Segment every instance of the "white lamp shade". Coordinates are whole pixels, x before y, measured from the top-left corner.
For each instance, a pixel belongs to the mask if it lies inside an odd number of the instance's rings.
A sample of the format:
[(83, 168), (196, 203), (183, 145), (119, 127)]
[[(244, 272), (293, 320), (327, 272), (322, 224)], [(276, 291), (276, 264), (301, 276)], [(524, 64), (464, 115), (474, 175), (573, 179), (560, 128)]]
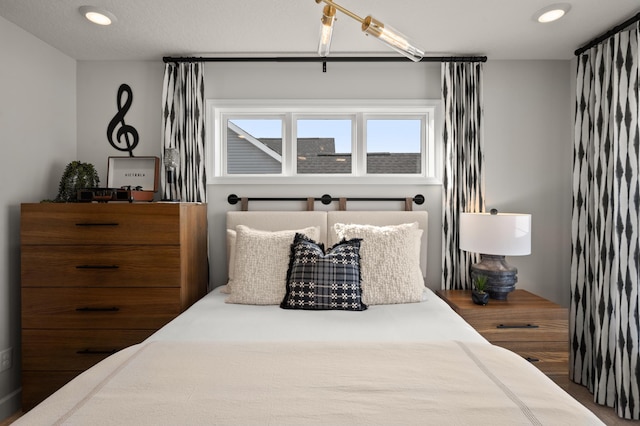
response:
[(531, 253), (531, 214), (520, 214), (500, 213), (496, 214), (484, 213), (462, 213), (460, 217), (459, 239), (460, 249), (467, 251), (481, 254), (510, 256), (527, 255)]

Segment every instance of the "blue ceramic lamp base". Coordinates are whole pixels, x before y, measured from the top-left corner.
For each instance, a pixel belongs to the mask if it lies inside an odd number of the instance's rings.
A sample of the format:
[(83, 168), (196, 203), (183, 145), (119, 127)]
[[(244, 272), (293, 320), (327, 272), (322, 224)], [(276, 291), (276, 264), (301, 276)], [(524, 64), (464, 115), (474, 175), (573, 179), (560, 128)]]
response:
[(506, 262), (505, 256), (481, 254), (481, 262), (471, 265), (471, 278), (474, 283), (477, 276), (487, 276), (486, 290), (492, 299), (501, 300), (507, 300), (508, 294), (514, 290), (517, 279), (517, 269)]

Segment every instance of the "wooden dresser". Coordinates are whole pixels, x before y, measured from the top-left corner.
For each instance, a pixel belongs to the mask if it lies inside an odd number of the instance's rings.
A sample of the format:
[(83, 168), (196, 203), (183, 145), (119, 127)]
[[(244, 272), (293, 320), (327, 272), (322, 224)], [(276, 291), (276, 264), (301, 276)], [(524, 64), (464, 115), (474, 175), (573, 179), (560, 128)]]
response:
[(208, 281), (207, 229), (207, 208), (205, 204), (183, 203), (43, 203), (21, 205), (22, 365), (22, 404), (25, 412), (81, 372), (114, 352), (143, 340), (206, 294)]
[(506, 348), (519, 354), (531, 362), (548, 375), (567, 375), (569, 342), (568, 333), (568, 313), (567, 309), (529, 292), (519, 289), (509, 293), (507, 301), (491, 299), (486, 306), (476, 305), (471, 301), (471, 290), (438, 290), (437, 294), (482, 335), (493, 344)]

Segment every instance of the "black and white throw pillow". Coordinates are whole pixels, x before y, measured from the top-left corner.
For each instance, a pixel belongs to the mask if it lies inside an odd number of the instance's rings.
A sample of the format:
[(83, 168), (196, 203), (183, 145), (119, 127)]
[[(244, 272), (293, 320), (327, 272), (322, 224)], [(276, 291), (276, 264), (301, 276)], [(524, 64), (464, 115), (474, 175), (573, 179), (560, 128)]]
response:
[(316, 242), (301, 234), (296, 234), (291, 249), (289, 266), (287, 274), (286, 293), (280, 307), (286, 309), (327, 310), (344, 310), (361, 311), (368, 308), (362, 301), (360, 261), (359, 251), (361, 239), (344, 240), (333, 246), (325, 253), (323, 244)]

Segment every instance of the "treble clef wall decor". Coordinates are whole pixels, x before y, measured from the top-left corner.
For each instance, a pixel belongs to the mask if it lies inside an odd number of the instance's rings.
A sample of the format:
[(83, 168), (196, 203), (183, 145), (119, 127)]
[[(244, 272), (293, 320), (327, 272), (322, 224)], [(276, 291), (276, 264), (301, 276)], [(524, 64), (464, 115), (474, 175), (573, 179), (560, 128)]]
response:
[[(109, 124), (107, 130), (107, 137), (109, 142), (116, 150), (128, 152), (130, 157), (133, 157), (133, 150), (138, 145), (139, 139), (137, 130), (132, 126), (125, 123), (124, 117), (128, 111), (132, 103), (132, 90), (127, 84), (123, 84), (118, 88), (117, 101), (118, 111)], [(126, 93), (126, 99), (123, 106), (123, 97)]]

